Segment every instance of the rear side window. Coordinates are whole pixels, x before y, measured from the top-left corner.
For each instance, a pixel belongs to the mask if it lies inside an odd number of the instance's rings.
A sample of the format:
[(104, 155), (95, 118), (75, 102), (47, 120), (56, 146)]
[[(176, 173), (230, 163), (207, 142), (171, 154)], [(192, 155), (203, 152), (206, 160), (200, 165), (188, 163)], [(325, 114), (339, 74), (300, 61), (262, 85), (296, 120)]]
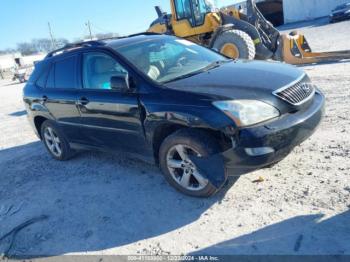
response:
[(63, 60), (57, 61), (55, 64), (55, 88), (77, 88), (77, 74), (76, 70), (77, 66), (76, 67), (77, 58), (76, 56), (72, 56)]
[(51, 67), (51, 68), (48, 74), (46, 85), (47, 88), (57, 88), (70, 89), (74, 89), (78, 87), (77, 80), (77, 56), (72, 56), (70, 57), (56, 61)]
[(47, 68), (41, 73), (41, 74), (36, 83), (36, 85), (42, 88), (44, 88), (46, 86), (46, 82), (48, 75), (49, 72)]
[(54, 74), (55, 70), (55, 66), (53, 65), (52, 65), (50, 70), (49, 73), (46, 85), (47, 88), (55, 88), (55, 78)]

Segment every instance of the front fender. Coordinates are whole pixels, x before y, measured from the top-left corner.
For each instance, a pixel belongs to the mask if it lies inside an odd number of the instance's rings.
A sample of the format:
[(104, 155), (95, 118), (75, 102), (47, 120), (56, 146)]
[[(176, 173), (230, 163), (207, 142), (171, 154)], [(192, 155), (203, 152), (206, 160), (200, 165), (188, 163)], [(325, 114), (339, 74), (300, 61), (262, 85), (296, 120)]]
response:
[(185, 106), (172, 106), (172, 108), (167, 108), (170, 110), (154, 111), (148, 111), (145, 118), (144, 122), (144, 126), (147, 140), (152, 143), (153, 135), (157, 129), (163, 126), (168, 125), (174, 125), (186, 127), (191, 128), (196, 128), (217, 131), (225, 129), (228, 126), (232, 126), (232, 120), (228, 118), (225, 114), (215, 109), (206, 107)]

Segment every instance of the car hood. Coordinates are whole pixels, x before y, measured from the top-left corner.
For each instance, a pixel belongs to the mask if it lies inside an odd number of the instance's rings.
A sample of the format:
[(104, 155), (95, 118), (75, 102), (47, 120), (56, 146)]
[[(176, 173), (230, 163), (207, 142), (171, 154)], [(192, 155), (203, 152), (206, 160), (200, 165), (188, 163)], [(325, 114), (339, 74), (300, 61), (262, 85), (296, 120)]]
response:
[(333, 15), (338, 15), (346, 13), (345, 12), (350, 10), (350, 8), (344, 8), (344, 9), (333, 11), (332, 12)]
[(273, 91), (302, 79), (305, 75), (305, 73), (293, 66), (275, 62), (237, 60), (222, 65), (214, 69), (183, 79), (172, 82), (166, 83), (166, 87), (173, 89), (189, 92), (214, 95), (220, 97), (238, 99), (251, 99), (255, 97), (269, 96), (272, 97)]

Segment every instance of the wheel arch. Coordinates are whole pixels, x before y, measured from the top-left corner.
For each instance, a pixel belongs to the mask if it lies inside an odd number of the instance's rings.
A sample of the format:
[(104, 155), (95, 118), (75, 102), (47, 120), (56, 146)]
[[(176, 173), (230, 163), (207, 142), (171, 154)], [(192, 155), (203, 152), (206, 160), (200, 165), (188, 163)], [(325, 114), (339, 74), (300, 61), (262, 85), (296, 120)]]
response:
[(155, 163), (159, 164), (159, 151), (162, 144), (166, 138), (178, 131), (182, 129), (189, 129), (195, 131), (203, 132), (213, 137), (218, 144), (222, 151), (226, 151), (225, 150), (232, 145), (230, 139), (225, 135), (223, 131), (212, 129), (208, 127), (191, 126), (187, 125), (172, 123), (161, 123), (154, 129), (152, 137), (152, 144), (153, 152)]
[(34, 120), (34, 125), (36, 129), (36, 131), (40, 139), (42, 139), (41, 132), (41, 127), (43, 123), (47, 120), (48, 120), (50, 119), (41, 115), (37, 115), (39, 116), (35, 116), (33, 122)]

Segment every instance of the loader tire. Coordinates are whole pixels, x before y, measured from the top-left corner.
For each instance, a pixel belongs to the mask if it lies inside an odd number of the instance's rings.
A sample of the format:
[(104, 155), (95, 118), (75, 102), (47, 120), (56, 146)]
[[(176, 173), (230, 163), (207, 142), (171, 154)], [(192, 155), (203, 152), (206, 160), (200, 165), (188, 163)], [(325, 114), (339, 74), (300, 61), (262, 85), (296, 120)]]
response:
[(218, 36), (214, 43), (213, 48), (217, 50), (224, 55), (234, 59), (245, 59), (252, 60), (255, 58), (256, 52), (254, 43), (250, 36), (246, 33), (240, 30), (229, 30), (224, 32)]

